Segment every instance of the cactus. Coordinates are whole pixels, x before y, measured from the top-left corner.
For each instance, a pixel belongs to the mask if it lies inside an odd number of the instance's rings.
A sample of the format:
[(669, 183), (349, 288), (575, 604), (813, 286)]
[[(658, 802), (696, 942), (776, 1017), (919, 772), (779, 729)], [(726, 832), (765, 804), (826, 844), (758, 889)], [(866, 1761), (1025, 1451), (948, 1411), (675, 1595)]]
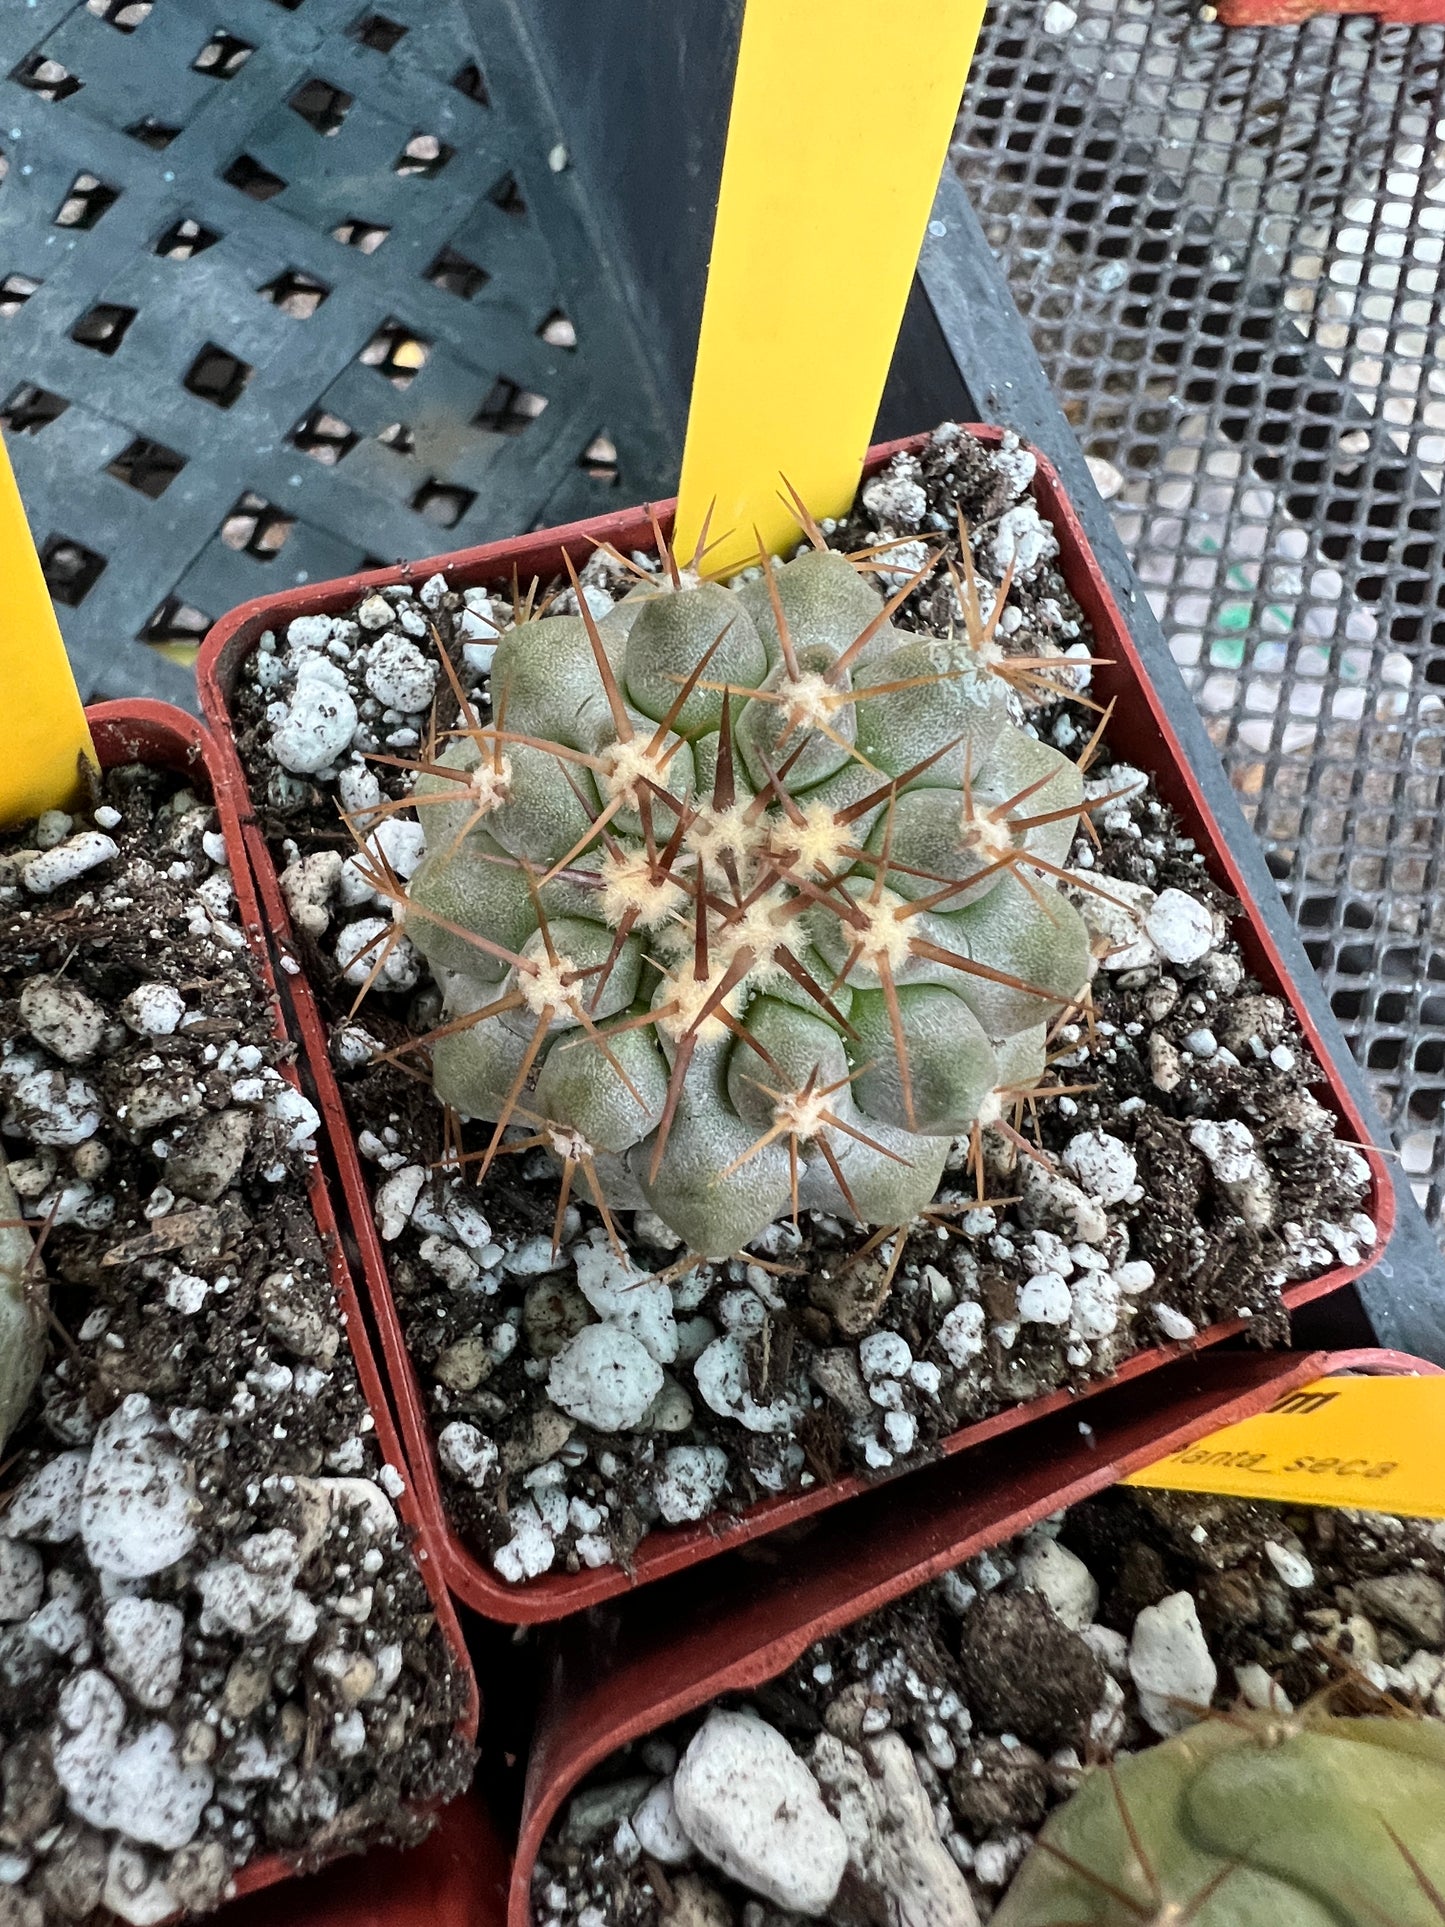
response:
[(0, 1454), (24, 1411), (44, 1364), (47, 1303), (43, 1276), (12, 1185), (4, 1156), (0, 1153)]
[(1045, 1028), (1084, 992), (1094, 964), (1083, 918), (1056, 888), (1085, 799), (1081, 767), (1015, 725), (1009, 680), (1036, 670), (1006, 660), (994, 636), (1008, 581), (985, 616), (964, 541), (964, 572), (952, 567), (960, 632), (946, 639), (896, 630), (891, 619), (937, 562), (933, 557), (886, 602), (870, 579), (887, 561), (832, 552), (811, 522), (812, 548), (733, 587), (705, 580), (659, 545), (663, 564), (598, 621), (573, 574), (576, 614), (523, 616), (499, 638), (491, 675), (492, 719), (484, 724), (453, 677), (459, 723), (418, 768), (413, 793), (427, 852), (405, 893), (372, 845), (371, 865), (445, 993), (445, 1022), (428, 1038), (435, 1091), (452, 1113), (493, 1123), (484, 1170), (518, 1122), (562, 1163), (565, 1195), (578, 1172), (612, 1232), (611, 1208), (651, 1207), (700, 1258), (728, 1256), (786, 1213), (810, 1206), (878, 1226), (905, 1223), (933, 1198), (952, 1140), (992, 1121), (1043, 1073)]
[(1436, 1927), (1445, 1916), (1445, 1724), (1430, 1718), (1331, 1715), (1312, 1704), (1291, 1717), (1242, 1711), (1195, 1725), (1185, 1733), (1088, 1775), (1072, 1798), (1051, 1817), (993, 1917), (993, 1927), (1183, 1927), (1416, 1927)]

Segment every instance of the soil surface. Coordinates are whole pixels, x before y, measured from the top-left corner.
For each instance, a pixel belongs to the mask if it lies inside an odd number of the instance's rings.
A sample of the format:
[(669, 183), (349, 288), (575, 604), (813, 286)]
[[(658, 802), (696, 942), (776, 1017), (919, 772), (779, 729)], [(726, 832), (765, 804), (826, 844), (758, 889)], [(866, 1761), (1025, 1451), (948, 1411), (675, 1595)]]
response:
[(50, 815), (0, 839), (0, 1130), (11, 1179), (36, 1242), (30, 1316), (49, 1325), (45, 1370), (0, 1465), (0, 1919), (9, 1927), (116, 1914), (138, 1926), (219, 1902), (246, 1863), (275, 1852), (304, 1868), (341, 1851), (418, 1838), (428, 1826), (413, 1804), (449, 1798), (467, 1783), (472, 1755), (454, 1735), (465, 1692), (393, 1506), (402, 1477), (379, 1453), (307, 1192), (317, 1113), (281, 1076), (269, 998), (240, 932), (216, 813), (175, 776), (134, 766), (111, 771), (81, 817)]
[[(1337, 1713), (1409, 1709), (1445, 1716), (1445, 1526), (1347, 1510), (1314, 1511), (1116, 1486), (810, 1649), (790, 1670), (748, 1696), (714, 1703), (761, 1719), (804, 1761), (821, 1762), (820, 1737), (859, 1750), (902, 1736), (935, 1838), (965, 1877), (981, 1918), (988, 1919), (1049, 1812), (1073, 1793), (1084, 1770), (1187, 1724), (1204, 1705), (1288, 1711), (1329, 1687)], [(533, 1876), (536, 1927), (758, 1927), (796, 1917), (723, 1871), (682, 1832), (667, 1789), (712, 1708), (706, 1707), (612, 1756), (573, 1797), (548, 1834)], [(861, 1894), (851, 1869), (823, 1918), (840, 1922), (877, 1918), (878, 1895)], [(1165, 1677), (1159, 1673), (1159, 1615), (1175, 1629)]]
[[(676, 1276), (677, 1240), (648, 1212), (621, 1220), (635, 1269), (667, 1278), (682, 1342), (671, 1382), (642, 1428), (603, 1434), (575, 1424), (547, 1398), (549, 1359), (592, 1314), (577, 1284), (576, 1260), (603, 1236), (590, 1206), (570, 1206), (553, 1252), (556, 1167), (542, 1150), (498, 1160), (480, 1190), (443, 1170), (443, 1120), (419, 1061), (377, 1060), (436, 1024), (441, 1002), (420, 955), (397, 950), (384, 978), (358, 998), (357, 927), (383, 928), (391, 907), (369, 889), (341, 815), (408, 794), (413, 761), (456, 713), (436, 653), (440, 650), (483, 717), (494, 636), (514, 617), (510, 589), (455, 591), (440, 577), (382, 592), (342, 618), (306, 617), (262, 638), (234, 695), (237, 738), (323, 1016), (389, 1257), (390, 1281), (436, 1434), (447, 1505), (456, 1530), (508, 1581), (632, 1560), (646, 1533), (855, 1473), (880, 1477), (922, 1460), (960, 1426), (1060, 1387), (1084, 1388), (1139, 1349), (1239, 1318), (1262, 1345), (1286, 1342), (1285, 1288), (1365, 1255), (1374, 1244), (1366, 1160), (1334, 1137), (1335, 1117), (1317, 1099), (1322, 1077), (1287, 1007), (1249, 978), (1233, 936), (1236, 910), (1142, 772), (1112, 758), (1106, 732), (1088, 767), (1093, 833), (1079, 832), (1067, 888), (1093, 930), (1101, 960), (1089, 1009), (1057, 1031), (1048, 1086), (1013, 1119), (1033, 1148), (985, 1132), (983, 1190), (961, 1139), (930, 1214), (886, 1240), (817, 1213), (774, 1225), (746, 1254)], [(827, 539), (852, 551), (888, 542), (880, 588), (902, 587), (930, 546), (958, 558), (957, 516), (967, 521), (985, 609), (1015, 557), (998, 636), (1006, 656), (1043, 666), (1014, 685), (1015, 720), (1077, 758), (1101, 720), (1088, 695), (1094, 641), (1055, 564), (1057, 545), (1029, 495), (1033, 458), (1009, 441), (997, 452), (945, 427), (919, 460), (899, 458)], [(277, 762), (303, 665), (323, 655), (358, 720), (330, 765), (300, 775)], [(787, 1425), (766, 1433), (706, 1404), (691, 1364), (721, 1329), (745, 1334), (752, 1399), (792, 1407)], [(945, 635), (954, 619), (946, 574), (915, 592), (896, 624)], [(623, 569), (601, 552), (583, 570), (582, 591), (600, 615), (627, 586)], [(431, 660), (411, 681), (412, 712), (386, 706), (397, 649), (410, 640)], [(533, 595), (559, 611), (575, 608), (572, 591), (552, 584)], [(469, 1125), (461, 1148), (480, 1151), (490, 1128)], [(386, 838), (411, 828), (393, 815)]]

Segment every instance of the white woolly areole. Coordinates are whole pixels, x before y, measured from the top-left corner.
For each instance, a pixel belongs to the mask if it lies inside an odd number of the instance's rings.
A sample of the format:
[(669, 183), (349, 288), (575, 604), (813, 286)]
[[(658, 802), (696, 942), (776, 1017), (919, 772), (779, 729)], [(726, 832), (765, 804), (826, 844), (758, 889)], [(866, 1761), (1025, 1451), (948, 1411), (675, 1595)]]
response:
[(686, 900), (686, 890), (669, 876), (660, 874), (644, 853), (620, 850), (606, 854), (599, 868), (602, 887), (601, 907), (604, 919), (615, 928), (632, 912), (637, 928), (648, 932), (663, 924)]
[(516, 972), (518, 988), (527, 1008), (538, 1017), (548, 1014), (554, 1016), (578, 1009), (581, 979), (577, 976), (579, 966), (560, 953), (555, 960), (545, 957), (530, 960), (531, 968)]
[(510, 794), (513, 772), (512, 760), (503, 752), (482, 760), (469, 777), (467, 786), (474, 809), (481, 814), (490, 813), (507, 800)]
[(823, 801), (815, 801), (803, 807), (801, 822), (788, 817), (774, 823), (770, 840), (773, 851), (780, 856), (793, 856), (797, 870), (811, 877), (838, 871), (844, 863), (844, 855), (852, 842), (851, 827), (842, 823), (833, 809)]
[(790, 732), (807, 730), (830, 723), (831, 715), (840, 702), (839, 692), (820, 672), (804, 671), (794, 678), (788, 678), (781, 683), (778, 692)]
[(626, 742), (616, 742), (603, 752), (598, 777), (599, 783), (608, 801), (619, 799), (634, 806), (655, 787), (666, 789), (667, 768), (681, 743), (679, 737), (655, 746), (655, 738), (646, 738), (639, 733)]

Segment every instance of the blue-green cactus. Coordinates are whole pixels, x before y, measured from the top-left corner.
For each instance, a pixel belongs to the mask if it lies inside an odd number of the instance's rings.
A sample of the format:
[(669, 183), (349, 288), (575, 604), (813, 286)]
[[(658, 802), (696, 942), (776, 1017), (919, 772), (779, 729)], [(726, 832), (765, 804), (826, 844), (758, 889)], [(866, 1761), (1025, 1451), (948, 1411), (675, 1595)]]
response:
[(457, 1114), (495, 1123), (526, 1122), (604, 1209), (649, 1206), (701, 1257), (729, 1255), (786, 1212), (809, 1206), (877, 1225), (904, 1222), (933, 1198), (953, 1138), (999, 1115), (999, 1091), (1042, 1072), (1044, 1027), (1083, 992), (1093, 965), (1083, 918), (1056, 888), (1085, 795), (1080, 768), (1018, 727), (971, 581), (959, 581), (961, 633), (947, 640), (895, 630), (891, 620), (926, 568), (885, 604), (863, 566), (820, 545), (733, 588), (677, 568), (643, 580), (599, 622), (578, 592), (578, 613), (517, 621), (497, 642), (486, 724), (461, 699), (458, 725), (414, 783), (427, 849), (404, 903), (406, 933), (427, 958), (445, 996), (446, 1021), (430, 1041), (436, 1093)]

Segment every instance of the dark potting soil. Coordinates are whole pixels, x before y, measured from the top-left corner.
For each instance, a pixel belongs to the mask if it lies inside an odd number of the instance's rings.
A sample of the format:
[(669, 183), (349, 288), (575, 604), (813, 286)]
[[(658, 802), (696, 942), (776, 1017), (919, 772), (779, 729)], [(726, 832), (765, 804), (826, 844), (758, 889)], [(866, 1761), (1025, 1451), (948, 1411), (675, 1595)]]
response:
[[(467, 1784), (472, 1756), (454, 1732), (466, 1694), (393, 1506), (401, 1475), (380, 1456), (306, 1190), (317, 1114), (281, 1077), (269, 999), (240, 931), (214, 811), (172, 775), (136, 766), (111, 770), (81, 817), (46, 817), (0, 839), (0, 1095), (4, 1154), (47, 1275), (51, 1340), (43, 1375), (0, 1471), (0, 1918), (13, 1927), (113, 1913), (141, 1925), (217, 1904), (246, 1863), (274, 1851), (304, 1868), (341, 1851), (420, 1838), (430, 1824), (414, 1806), (450, 1798)], [(36, 888), (38, 845), (62, 862), (89, 839), (104, 859), (48, 889)]]
[[(458, 1531), (509, 1580), (630, 1559), (645, 1532), (856, 1472), (877, 1477), (919, 1461), (960, 1426), (1045, 1393), (1106, 1375), (1138, 1348), (1240, 1318), (1257, 1343), (1285, 1342), (1284, 1287), (1360, 1257), (1374, 1244), (1365, 1159), (1334, 1137), (1334, 1118), (1311, 1093), (1323, 1080), (1287, 1008), (1250, 979), (1230, 932), (1236, 910), (1141, 773), (1097, 747), (1087, 775), (1097, 845), (1081, 830), (1072, 857), (1073, 895), (1104, 953), (1090, 1010), (1058, 1031), (1049, 1082), (1066, 1093), (1020, 1111), (1036, 1160), (994, 1130), (984, 1134), (986, 1203), (960, 1143), (934, 1205), (899, 1244), (812, 1213), (774, 1226), (739, 1258), (670, 1279), (683, 1342), (664, 1410), (633, 1434), (595, 1434), (558, 1411), (545, 1394), (548, 1360), (591, 1313), (574, 1280), (578, 1242), (601, 1235), (589, 1205), (571, 1207), (554, 1257), (555, 1166), (543, 1151), (498, 1160), (481, 1190), (443, 1171), (443, 1117), (415, 1063), (375, 1060), (436, 1023), (441, 1001), (419, 955), (351, 1012), (367, 963), (347, 969), (359, 922), (390, 917), (345, 853), (355, 846), (337, 811), (407, 794), (406, 762), (452, 717), (437, 644), (484, 716), (491, 636), (513, 615), (508, 592), (453, 591), (440, 576), (385, 591), (342, 618), (307, 617), (262, 640), (234, 694), (237, 742), (297, 926), (297, 947), (329, 1028), (345, 1103), (371, 1178), (399, 1312), (437, 1434), (448, 1509)], [(1014, 696), (1017, 718), (1044, 740), (1078, 757), (1100, 721), (1086, 700), (1093, 640), (1053, 561), (1057, 549), (1029, 494), (1033, 459), (1011, 442), (997, 450), (942, 429), (919, 461), (902, 457), (865, 488), (853, 515), (828, 538), (854, 550), (889, 541), (880, 588), (901, 587), (931, 546), (956, 559), (961, 510), (981, 576), (996, 582), (1017, 558), (998, 637), (1006, 654), (1050, 665)], [(299, 664), (323, 654), (356, 707), (357, 729), (332, 766), (305, 777), (281, 767), (270, 744), (291, 703)], [(745, 1330), (753, 1400), (792, 1399), (795, 1417), (783, 1432), (754, 1431), (695, 1396), (691, 1362), (720, 1328)], [(384, 705), (397, 683), (378, 658), (407, 637), (433, 656), (405, 711)], [(678, 1252), (665, 1227), (643, 1212), (623, 1228), (639, 1271), (664, 1272)], [(942, 573), (905, 602), (896, 624), (947, 635), (954, 619)], [(601, 552), (583, 570), (583, 590), (601, 613), (626, 586), (623, 571)], [(1156, 944), (1143, 924), (1165, 895), (1207, 932), (1202, 948), (1160, 923)], [(478, 1153), (491, 1127), (467, 1126), (462, 1148)], [(541, 591), (567, 610), (573, 593), (553, 583)]]
[[(1179, 1702), (1289, 1712), (1329, 1688), (1332, 1711), (1359, 1714), (1401, 1707), (1445, 1716), (1445, 1526), (1360, 1512), (1290, 1508), (1117, 1486), (812, 1647), (790, 1670), (750, 1693), (713, 1702), (761, 1718), (807, 1762), (824, 1734), (864, 1753), (884, 1735), (902, 1736), (933, 1831), (965, 1878), (982, 1918), (989, 1917), (1049, 1812), (1076, 1789), (1083, 1769), (1148, 1745), (1190, 1714), (1146, 1695), (1160, 1675), (1160, 1614), (1169, 1621)], [(796, 1917), (727, 1874), (686, 1840), (664, 1788), (712, 1708), (705, 1707), (611, 1756), (573, 1797), (549, 1831), (533, 1876), (536, 1927), (758, 1927)], [(889, 1917), (886, 1894), (862, 1893), (851, 1870), (824, 1919), (852, 1922)], [(906, 1802), (891, 1823), (907, 1828)]]

